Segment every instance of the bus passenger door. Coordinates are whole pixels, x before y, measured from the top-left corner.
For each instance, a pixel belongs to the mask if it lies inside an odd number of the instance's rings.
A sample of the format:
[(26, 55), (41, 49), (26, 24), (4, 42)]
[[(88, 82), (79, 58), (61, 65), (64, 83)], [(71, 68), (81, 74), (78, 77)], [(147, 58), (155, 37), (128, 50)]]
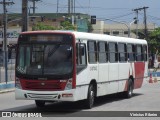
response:
[(77, 69), (77, 85), (80, 85), (85, 84), (85, 83), (87, 79), (87, 73), (88, 75), (87, 66), (87, 62), (86, 49), (86, 45), (83, 43), (77, 43), (76, 46), (76, 55)]
[(76, 58), (77, 66), (76, 64), (77, 69), (76, 82), (76, 99), (81, 100), (81, 99), (85, 99), (86, 97), (86, 91), (88, 90), (87, 87), (86, 80), (87, 82), (88, 75), (87, 60), (86, 48), (86, 44), (84, 43), (77, 43), (76, 46)]

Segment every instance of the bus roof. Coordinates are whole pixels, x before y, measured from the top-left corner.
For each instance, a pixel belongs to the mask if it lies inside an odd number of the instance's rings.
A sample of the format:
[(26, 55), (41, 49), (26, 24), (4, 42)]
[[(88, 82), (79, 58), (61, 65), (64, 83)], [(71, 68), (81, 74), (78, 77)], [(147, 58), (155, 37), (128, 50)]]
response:
[(56, 30), (44, 30), (40, 31), (30, 31), (20, 33), (22, 34), (27, 34), (42, 33), (60, 33), (73, 34), (78, 41), (80, 39), (85, 40), (89, 40), (104, 41), (116, 42), (131, 43), (136, 43), (143, 44), (147, 44), (147, 41), (142, 39), (138, 39), (125, 37), (113, 36), (104, 34), (90, 33), (82, 32), (72, 31)]

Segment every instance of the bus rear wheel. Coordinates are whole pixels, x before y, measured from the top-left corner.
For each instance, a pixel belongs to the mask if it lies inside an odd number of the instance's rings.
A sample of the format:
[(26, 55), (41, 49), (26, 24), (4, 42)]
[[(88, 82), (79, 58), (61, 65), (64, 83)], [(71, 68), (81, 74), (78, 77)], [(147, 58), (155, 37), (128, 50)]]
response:
[(89, 87), (88, 91), (88, 95), (86, 100), (85, 103), (87, 109), (91, 109), (93, 107), (95, 99), (95, 89), (93, 84), (92, 83)]
[(126, 98), (131, 98), (133, 95), (133, 88), (134, 84), (132, 79), (131, 78), (128, 80), (128, 84), (127, 91), (124, 92), (125, 99)]
[(45, 106), (45, 101), (39, 100), (35, 100), (35, 102), (36, 106), (40, 108)]

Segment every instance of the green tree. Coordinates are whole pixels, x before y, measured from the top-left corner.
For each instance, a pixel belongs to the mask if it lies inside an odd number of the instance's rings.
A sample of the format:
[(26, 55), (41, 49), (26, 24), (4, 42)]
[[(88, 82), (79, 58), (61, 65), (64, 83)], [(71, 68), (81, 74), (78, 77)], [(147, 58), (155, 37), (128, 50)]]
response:
[(59, 29), (53, 26), (46, 25), (42, 23), (38, 23), (32, 27), (33, 32), (34, 31), (39, 30), (54, 30)]
[[(138, 38), (141, 39), (145, 39), (145, 37), (144, 30), (138, 29)], [(137, 31), (136, 30), (132, 30), (132, 31), (136, 36)]]
[(154, 31), (150, 32), (148, 42), (150, 49), (150, 51), (154, 53), (158, 50), (160, 53), (160, 26), (158, 29), (157, 27)]
[(76, 28), (76, 27), (72, 25), (69, 21), (63, 21), (65, 22), (61, 22), (61, 29), (66, 30), (75, 30)]

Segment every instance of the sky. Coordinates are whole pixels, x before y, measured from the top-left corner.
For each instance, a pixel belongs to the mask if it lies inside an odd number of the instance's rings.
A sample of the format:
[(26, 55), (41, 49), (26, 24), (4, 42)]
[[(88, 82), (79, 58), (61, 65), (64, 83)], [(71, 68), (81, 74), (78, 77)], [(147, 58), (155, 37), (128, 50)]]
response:
[[(160, 0), (75, 0), (76, 7), (75, 11), (78, 13), (83, 13), (92, 15), (96, 15), (97, 19), (106, 18), (104, 19), (110, 18), (108, 19), (113, 19), (119, 21), (124, 21), (128, 23), (132, 22), (134, 17), (136, 16), (135, 11), (134, 13), (133, 9), (144, 7), (149, 7), (147, 10), (147, 22), (150, 23), (154, 23), (159, 26), (160, 26)], [(67, 6), (68, 0), (41, 0), (38, 2), (36, 2), (36, 12), (39, 13), (55, 13), (57, 10), (57, 1), (59, 1), (59, 7), (58, 11), (62, 13), (64, 13), (68, 11)], [(21, 8), (22, 0), (5, 0), (8, 1), (12, 1), (16, 4), (7, 7), (8, 13), (19, 13), (22, 11)], [(139, 21), (142, 22), (143, 22), (143, 11), (140, 11), (139, 14)], [(3, 6), (1, 5), (0, 5), (0, 11), (2, 14), (3, 10)], [(32, 5), (30, 1), (29, 3), (29, 7), (32, 7)]]

